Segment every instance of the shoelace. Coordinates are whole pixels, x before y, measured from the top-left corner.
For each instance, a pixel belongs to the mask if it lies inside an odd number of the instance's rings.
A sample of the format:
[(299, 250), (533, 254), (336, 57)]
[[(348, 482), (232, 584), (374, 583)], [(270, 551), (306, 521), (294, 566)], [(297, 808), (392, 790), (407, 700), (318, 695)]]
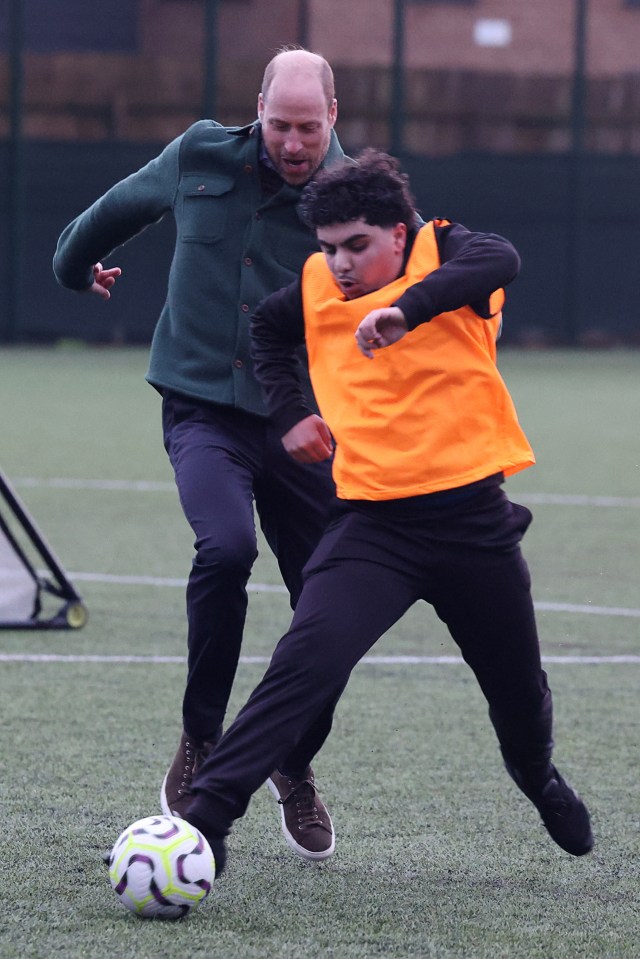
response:
[(195, 747), (192, 743), (186, 741), (185, 746), (186, 759), (179, 791), (179, 795), (189, 795), (191, 792), (191, 785), (196, 769), (204, 760), (208, 754), (207, 746), (199, 748)]
[(280, 804), (285, 805), (295, 800), (298, 816), (298, 823), (301, 829), (305, 829), (315, 827), (327, 828), (320, 819), (315, 802), (316, 787), (310, 780), (303, 780), (295, 786), (287, 796), (278, 800)]

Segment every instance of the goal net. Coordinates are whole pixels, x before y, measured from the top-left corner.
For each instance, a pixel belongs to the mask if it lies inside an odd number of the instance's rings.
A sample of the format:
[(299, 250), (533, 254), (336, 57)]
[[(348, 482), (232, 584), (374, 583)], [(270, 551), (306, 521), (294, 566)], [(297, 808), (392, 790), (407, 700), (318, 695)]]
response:
[(0, 629), (59, 629), (80, 628), (86, 622), (87, 612), (82, 600), (33, 519), (4, 474), (0, 473)]

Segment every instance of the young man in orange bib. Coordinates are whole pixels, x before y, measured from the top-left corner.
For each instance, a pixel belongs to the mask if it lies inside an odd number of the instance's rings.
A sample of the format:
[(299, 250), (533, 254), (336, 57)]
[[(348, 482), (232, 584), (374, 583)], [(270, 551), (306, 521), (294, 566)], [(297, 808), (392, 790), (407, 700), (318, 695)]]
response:
[[(534, 457), (495, 361), (505, 287), (519, 271), (519, 256), (508, 241), (438, 219), (420, 225), (407, 179), (390, 156), (366, 150), (358, 162), (323, 173), (303, 194), (301, 214), (316, 233), (322, 250), (307, 259), (299, 280), (263, 301), (252, 322), (253, 353), (268, 409), (286, 450), (300, 463), (322, 462), (333, 454), (337, 499), (331, 522), (306, 567), (304, 585), (289, 631), (279, 642), (265, 676), (198, 774), (186, 817), (205, 832), (224, 868), (224, 838), (234, 820), (244, 814), (251, 797), (328, 704), (341, 694), (355, 665), (383, 634), (418, 600), (429, 602), (446, 625), (484, 693), (507, 771), (538, 811), (553, 840), (576, 857), (589, 852), (593, 844), (588, 809), (552, 764), (552, 700), (541, 661), (527, 567), (519, 543), (532, 518), (527, 508), (510, 502), (501, 488), (505, 477), (533, 464)], [(309, 407), (299, 377), (297, 349), (306, 342), (311, 377), (321, 417)]]

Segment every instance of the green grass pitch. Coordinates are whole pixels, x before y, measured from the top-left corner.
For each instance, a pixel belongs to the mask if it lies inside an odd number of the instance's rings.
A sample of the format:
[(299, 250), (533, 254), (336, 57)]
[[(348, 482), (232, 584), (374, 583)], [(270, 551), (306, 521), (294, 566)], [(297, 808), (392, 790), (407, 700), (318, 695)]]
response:
[[(186, 922), (144, 922), (127, 913), (114, 897), (101, 856), (129, 822), (159, 811), (158, 789), (177, 742), (185, 666), (184, 581), (191, 559), (191, 535), (182, 517), (161, 441), (159, 396), (144, 382), (145, 349), (91, 349), (68, 343), (56, 349), (4, 349), (0, 354), (1, 464), (85, 599), (91, 619), (82, 631), (53, 633), (0, 632), (0, 797), (2, 805), (1, 959), (229, 959), (334, 957), (338, 959), (636, 959), (640, 953), (640, 815), (638, 809), (640, 653), (640, 352), (502, 352), (500, 364), (539, 462), (506, 484), (511, 497), (531, 505), (535, 520), (523, 543), (532, 572), (542, 644), (556, 705), (556, 761), (591, 807), (596, 843), (593, 854), (577, 861), (556, 848), (502, 768), (484, 702), (467, 667), (455, 662), (404, 662), (397, 657), (456, 657), (457, 650), (429, 608), (416, 606), (372, 651), (388, 660), (360, 664), (337, 711), (334, 732), (314, 767), (337, 829), (337, 854), (323, 865), (306, 864), (289, 852), (280, 833), (278, 810), (264, 788), (231, 835), (228, 872)], [(290, 619), (285, 595), (256, 588), (280, 583), (275, 563), (264, 546), (254, 571), (244, 655), (234, 692), (232, 711), (238, 708), (264, 672), (264, 662)]]

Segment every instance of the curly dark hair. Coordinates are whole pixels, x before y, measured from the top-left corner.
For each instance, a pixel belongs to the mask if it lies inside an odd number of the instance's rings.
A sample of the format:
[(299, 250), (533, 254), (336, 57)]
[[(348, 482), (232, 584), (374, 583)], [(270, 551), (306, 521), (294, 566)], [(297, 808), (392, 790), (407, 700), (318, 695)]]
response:
[(403, 221), (410, 229), (415, 222), (415, 200), (410, 190), (408, 176), (401, 172), (398, 160), (374, 148), (366, 148), (357, 159), (320, 172), (304, 189), (299, 208), (301, 217), (311, 228), (349, 222), (360, 219), (373, 226), (389, 227)]

